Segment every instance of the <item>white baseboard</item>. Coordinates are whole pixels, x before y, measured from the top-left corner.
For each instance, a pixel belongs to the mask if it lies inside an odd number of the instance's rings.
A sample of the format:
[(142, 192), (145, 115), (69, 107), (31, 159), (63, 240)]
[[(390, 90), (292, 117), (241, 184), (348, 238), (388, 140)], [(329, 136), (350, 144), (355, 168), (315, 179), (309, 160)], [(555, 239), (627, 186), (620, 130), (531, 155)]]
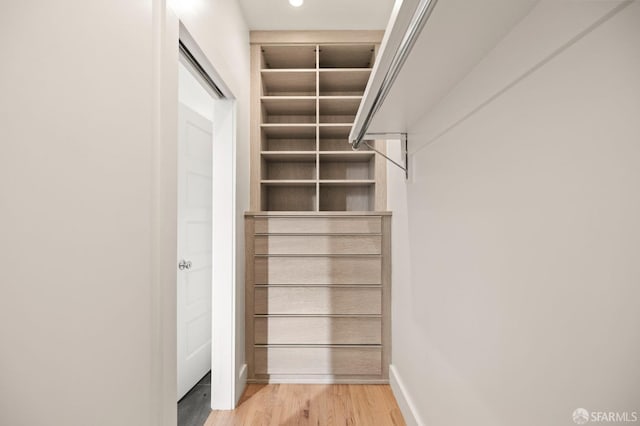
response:
[(242, 383), (247, 381), (247, 364), (243, 364), (239, 372), (238, 376), (238, 380), (241, 384)]
[(247, 383), (254, 384), (389, 384), (389, 381), (385, 379), (339, 378), (333, 377), (311, 376), (271, 375), (271, 377), (264, 379), (251, 379), (247, 381)]
[(234, 404), (234, 407), (236, 407), (245, 389), (247, 382), (247, 365), (248, 364), (244, 363), (241, 368), (238, 375), (238, 380), (236, 384), (236, 392)]
[(403, 415), (405, 421), (408, 426), (425, 426), (425, 423), (421, 419), (416, 409), (412, 399), (407, 390), (394, 365), (390, 365), (389, 370), (389, 380), (392, 391)]

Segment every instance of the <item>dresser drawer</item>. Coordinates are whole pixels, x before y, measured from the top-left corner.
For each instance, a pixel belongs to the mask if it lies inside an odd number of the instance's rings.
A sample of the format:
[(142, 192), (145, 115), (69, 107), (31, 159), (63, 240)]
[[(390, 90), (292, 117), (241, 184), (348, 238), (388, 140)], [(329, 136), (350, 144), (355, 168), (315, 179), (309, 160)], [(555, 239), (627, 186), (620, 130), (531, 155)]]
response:
[(307, 235), (303, 236), (299, 235), (259, 235), (255, 237), (255, 254), (262, 254), (280, 255), (295, 254), (317, 254), (321, 255), (328, 254), (381, 254), (381, 241), (382, 237), (379, 235)]
[(272, 284), (381, 284), (381, 276), (382, 258), (377, 256), (351, 257), (347, 256), (341, 257), (319, 256), (308, 257), (304, 256), (300, 257), (265, 257), (256, 256), (255, 261), (255, 285)]
[(254, 322), (255, 344), (349, 344), (353, 345), (364, 344), (381, 344), (381, 319), (377, 317), (255, 317)]
[(380, 216), (361, 216), (345, 217), (255, 217), (255, 234), (288, 234), (329, 234), (333, 233), (342, 234), (380, 234), (382, 229)]
[(363, 348), (351, 347), (324, 347), (314, 348), (292, 347), (256, 347), (254, 351), (255, 365), (255, 374), (322, 374), (345, 375), (381, 375), (382, 356), (380, 347)]
[(300, 314), (321, 315), (360, 314), (381, 315), (381, 288), (347, 288), (325, 287), (292, 287), (260, 287), (255, 289), (254, 304), (254, 314), (278, 314), (283, 315)]

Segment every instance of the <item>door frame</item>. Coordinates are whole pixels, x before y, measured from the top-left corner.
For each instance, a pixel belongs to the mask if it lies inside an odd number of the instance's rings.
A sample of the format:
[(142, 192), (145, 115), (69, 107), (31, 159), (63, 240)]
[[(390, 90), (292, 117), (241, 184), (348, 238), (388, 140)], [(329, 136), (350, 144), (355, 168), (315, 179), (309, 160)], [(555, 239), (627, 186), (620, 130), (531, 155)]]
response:
[[(235, 232), (236, 226), (236, 149), (235, 132), (236, 124), (234, 96), (182, 22), (179, 22), (179, 41), (185, 46), (211, 82), (224, 99), (213, 99), (214, 111), (213, 115), (212, 172), (212, 311), (211, 409), (231, 409), (235, 407), (236, 384), (235, 375), (236, 367), (235, 344), (236, 314), (235, 316), (236, 244)], [(191, 64), (185, 64), (207, 90), (211, 90), (210, 83), (196, 75)]]
[(153, 171), (152, 208), (150, 245), (152, 260), (153, 283), (150, 289), (150, 300), (152, 315), (150, 322), (150, 405), (152, 425), (174, 426), (177, 418), (177, 360), (176, 323), (177, 216), (178, 82), (179, 40), (186, 46), (222, 91), (227, 99), (216, 101), (214, 116), (213, 171), (212, 194), (214, 202), (213, 234), (212, 341), (212, 409), (234, 409), (244, 380), (236, 376), (236, 341), (238, 331), (236, 321), (236, 132), (236, 98), (216, 71), (214, 67), (173, 11), (160, 0), (153, 9), (154, 30), (153, 65), (154, 74), (153, 125), (154, 130), (152, 163)]

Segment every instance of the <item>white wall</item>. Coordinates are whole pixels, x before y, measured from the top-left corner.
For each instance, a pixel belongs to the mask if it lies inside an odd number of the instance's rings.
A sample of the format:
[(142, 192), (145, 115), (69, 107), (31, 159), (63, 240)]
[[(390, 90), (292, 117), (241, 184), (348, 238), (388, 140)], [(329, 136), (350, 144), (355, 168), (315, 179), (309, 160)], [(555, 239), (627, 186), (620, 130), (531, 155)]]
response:
[(121, 0), (101, 3), (70, 0), (59, 2), (17, 1), (3, 6), (0, 22), (3, 58), (0, 74), (0, 142), (0, 342), (0, 424), (14, 425), (149, 424), (152, 407), (150, 358), (151, 354), (152, 210), (153, 126), (152, 10), (148, 1)]
[[(0, 20), (3, 59), (0, 69), (0, 287), (0, 425), (175, 425), (175, 328), (170, 319), (175, 317), (175, 178), (177, 82), (177, 20), (166, 19), (164, 0), (117, 0), (99, 3), (73, 0), (46, 3), (28, 0), (4, 5)], [(248, 34), (235, 1), (202, 0), (203, 10), (196, 16), (184, 16), (187, 26), (238, 99), (237, 170), (238, 176), (237, 207), (240, 216), (248, 204)], [(240, 237), (237, 280), (242, 294), (242, 241)], [(238, 318), (242, 318), (242, 297), (238, 298)], [(241, 237), (242, 220), (236, 226)]]
[(571, 412), (580, 406), (593, 411), (640, 411), (640, 310), (637, 305), (640, 298), (640, 197), (640, 48), (640, 1), (617, 8), (621, 2), (542, 2), (438, 105), (409, 131), (412, 175), (408, 183), (394, 166), (389, 169), (389, 206), (393, 211), (393, 355), (395, 390), (408, 411), (412, 405), (416, 423), (439, 426), (476, 425), (572, 425)]

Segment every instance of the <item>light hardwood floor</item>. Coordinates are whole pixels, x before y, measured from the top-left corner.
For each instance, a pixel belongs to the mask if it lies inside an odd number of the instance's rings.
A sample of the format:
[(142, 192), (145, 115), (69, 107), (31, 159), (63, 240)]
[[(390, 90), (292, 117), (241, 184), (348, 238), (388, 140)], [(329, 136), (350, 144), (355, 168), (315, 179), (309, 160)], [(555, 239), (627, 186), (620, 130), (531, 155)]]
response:
[(388, 385), (302, 385), (276, 384), (264, 385), (253, 384), (248, 385), (237, 409), (232, 411), (213, 411), (204, 426), (242, 425), (247, 426), (281, 426), (314, 425), (318, 426), (333, 425), (358, 426), (399, 426), (405, 424), (399, 408)]

